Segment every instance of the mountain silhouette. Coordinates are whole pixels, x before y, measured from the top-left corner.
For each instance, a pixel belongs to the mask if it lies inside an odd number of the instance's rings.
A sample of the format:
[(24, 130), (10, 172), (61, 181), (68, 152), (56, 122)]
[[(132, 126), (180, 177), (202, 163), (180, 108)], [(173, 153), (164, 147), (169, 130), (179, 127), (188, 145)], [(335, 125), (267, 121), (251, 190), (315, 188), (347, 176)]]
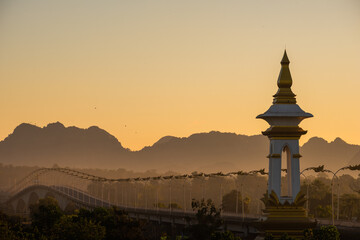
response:
[[(114, 169), (123, 168), (138, 171), (143, 171), (154, 169), (160, 172), (173, 171), (186, 173), (195, 171), (206, 172), (223, 172), (243, 170), (247, 171), (257, 169), (268, 168), (268, 158), (269, 139), (261, 135), (248, 136), (234, 133), (225, 133), (213, 131), (206, 133), (197, 133), (188, 137), (180, 138), (172, 136), (165, 136), (149, 147), (145, 147), (139, 151), (132, 151), (123, 147), (116, 138), (104, 130), (94, 126), (86, 129), (74, 127), (65, 127), (62, 123), (57, 122), (49, 124), (43, 128), (24, 123), (15, 128), (12, 134), (0, 142), (0, 163), (6, 164), (49, 167), (56, 163), (61, 166), (84, 168), (105, 168)], [(360, 145), (350, 145), (338, 137), (332, 142), (328, 142), (322, 138), (314, 137), (304, 144), (300, 150), (302, 156), (300, 164), (301, 169), (312, 166), (324, 165), (329, 169), (336, 170), (350, 163), (355, 164), (360, 164)]]
[[(65, 166), (78, 167), (86, 165), (90, 167), (100, 167), (103, 160), (109, 161), (114, 160), (120, 155), (130, 151), (123, 148), (116, 138), (100, 128), (94, 126), (87, 129), (82, 129), (75, 127), (65, 127), (62, 123), (57, 122), (49, 124), (45, 127), (41, 128), (33, 125), (24, 123), (15, 128), (14, 132), (11, 134), (0, 143), (0, 163), (9, 163), (15, 165), (28, 165), (51, 166), (55, 163)], [(105, 164), (104, 166), (111, 166)]]
[(358, 153), (353, 156), (349, 163), (351, 165), (359, 165), (360, 163), (360, 151), (358, 151)]
[(301, 166), (312, 166), (325, 165), (327, 169), (336, 170), (350, 164), (353, 158), (360, 150), (360, 145), (355, 145), (349, 144), (340, 138), (336, 138), (334, 141), (330, 142), (318, 137), (313, 137), (308, 140), (300, 149), (302, 157), (300, 161), (301, 161)]
[(238, 169), (251, 170), (267, 164), (266, 154), (268, 142), (267, 138), (260, 135), (250, 136), (240, 135), (233, 133), (224, 133), (212, 131), (208, 133), (200, 133), (194, 134), (186, 138), (167, 137), (161, 139), (150, 147), (146, 147), (137, 153), (137, 158), (149, 161), (156, 166), (162, 166), (166, 169), (176, 170), (177, 169), (188, 169), (188, 171), (200, 171), (204, 172), (217, 171), (234, 171), (234, 169)]

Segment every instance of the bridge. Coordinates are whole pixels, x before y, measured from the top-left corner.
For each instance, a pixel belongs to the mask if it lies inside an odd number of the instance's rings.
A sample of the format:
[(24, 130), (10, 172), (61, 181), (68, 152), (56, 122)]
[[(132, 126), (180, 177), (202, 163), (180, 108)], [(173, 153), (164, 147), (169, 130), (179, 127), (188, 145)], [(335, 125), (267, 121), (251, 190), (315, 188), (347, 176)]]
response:
[[(230, 212), (223, 209), (221, 216), (227, 229), (244, 236), (258, 231), (251, 224), (261, 219), (261, 210), (264, 206), (260, 200), (266, 188), (266, 173), (263, 169), (249, 172), (211, 173), (213, 174), (196, 173), (181, 175), (113, 179), (105, 178), (66, 168), (42, 168), (33, 172), (9, 189), (9, 197), (2, 206), (7, 213), (25, 216), (29, 215), (29, 206), (35, 203), (40, 199), (49, 196), (54, 197), (59, 203), (60, 208), (65, 211), (77, 208), (84, 208), (91, 209), (97, 207), (109, 208), (114, 206), (125, 211), (133, 218), (176, 225), (186, 225), (189, 221), (195, 221), (195, 213), (191, 207), (191, 199), (213, 199), (215, 204), (220, 207), (224, 204), (224, 196), (232, 191), (236, 193), (236, 201), (231, 203), (234, 211)], [(335, 224), (340, 227), (360, 228), (360, 224), (355, 222), (337, 220)], [(330, 219), (319, 219), (320, 224), (332, 224)], [(251, 195), (252, 202), (246, 202)]]
[[(133, 218), (175, 225), (185, 225), (195, 221), (195, 213), (191, 207), (192, 198), (202, 198), (206, 199), (212, 197), (208, 188), (217, 188), (206, 181), (212, 178), (217, 180), (226, 178), (243, 175), (244, 176), (259, 173), (264, 173), (264, 170), (254, 171), (250, 173), (239, 172), (206, 174), (200, 173), (194, 173), (190, 175), (163, 176), (140, 178), (110, 179), (100, 177), (66, 168), (42, 168), (33, 172), (9, 189), (9, 197), (3, 205), (6, 213), (25, 216), (29, 215), (29, 205), (36, 203), (39, 199), (51, 196), (57, 200), (61, 209), (65, 211), (77, 208), (84, 208), (91, 209), (97, 207), (109, 208), (114, 206), (125, 211)], [(250, 224), (259, 219), (260, 214), (252, 214), (243, 212), (245, 206), (237, 204), (236, 209), (237, 213), (222, 212), (222, 218), (227, 229), (242, 235), (259, 232)], [(217, 198), (218, 202), (222, 202), (222, 197), (229, 186), (225, 186), (225, 182), (218, 185), (221, 196)], [(181, 191), (181, 199), (178, 198)]]

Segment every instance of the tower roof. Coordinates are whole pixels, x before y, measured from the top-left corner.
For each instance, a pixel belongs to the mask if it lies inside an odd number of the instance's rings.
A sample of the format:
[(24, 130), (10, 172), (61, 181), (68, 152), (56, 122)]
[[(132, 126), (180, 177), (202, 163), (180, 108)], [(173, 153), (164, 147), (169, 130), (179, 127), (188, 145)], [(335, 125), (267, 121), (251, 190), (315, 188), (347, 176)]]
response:
[(295, 94), (293, 93), (291, 89), (292, 83), (292, 79), (289, 67), (290, 62), (287, 55), (286, 51), (285, 49), (283, 57), (281, 61), (281, 68), (278, 79), (277, 84), (279, 88), (277, 92), (273, 97), (274, 97), (273, 103), (276, 104), (296, 104)]
[(279, 88), (277, 92), (274, 96), (273, 104), (266, 112), (257, 116), (257, 118), (263, 119), (269, 123), (270, 127), (262, 134), (267, 136), (271, 139), (282, 139), (286, 138), (291, 139), (299, 139), (301, 135), (307, 133), (298, 126), (302, 120), (308, 118), (313, 117), (313, 115), (302, 110), (296, 103), (295, 94), (291, 90), (292, 80), (289, 68), (290, 62), (285, 49), (283, 57), (281, 61), (281, 70), (278, 79), (277, 84)]

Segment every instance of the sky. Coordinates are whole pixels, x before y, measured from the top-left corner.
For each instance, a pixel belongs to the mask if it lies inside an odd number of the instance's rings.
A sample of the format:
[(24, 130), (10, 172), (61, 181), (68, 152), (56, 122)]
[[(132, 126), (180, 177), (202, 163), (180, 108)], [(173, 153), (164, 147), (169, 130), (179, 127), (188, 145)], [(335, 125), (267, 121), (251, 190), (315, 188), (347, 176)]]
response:
[(293, 81), (292, 91), (297, 95), (297, 102), (302, 109), (313, 114), (314, 118), (304, 120), (300, 126), (309, 132), (301, 139), (302, 144), (315, 135), (330, 141), (340, 137), (348, 143), (360, 144), (360, 1), (356, 0), (224, 0), (183, 0), (179, 1), (159, 0), (113, 0), (65, 0), (59, 1), (37, 0), (0, 0), (0, 140), (4, 139), (21, 123), (30, 123), (42, 127), (49, 123), (59, 121), (65, 125), (86, 128), (96, 125), (114, 135), (125, 147), (135, 150), (151, 145), (164, 136), (186, 137), (194, 133), (216, 131), (250, 135), (260, 134), (269, 127), (266, 122), (255, 118), (258, 114), (265, 112), (272, 103), (272, 96), (277, 90), (276, 82), (280, 69), (280, 63), (285, 47), (288, 53)]

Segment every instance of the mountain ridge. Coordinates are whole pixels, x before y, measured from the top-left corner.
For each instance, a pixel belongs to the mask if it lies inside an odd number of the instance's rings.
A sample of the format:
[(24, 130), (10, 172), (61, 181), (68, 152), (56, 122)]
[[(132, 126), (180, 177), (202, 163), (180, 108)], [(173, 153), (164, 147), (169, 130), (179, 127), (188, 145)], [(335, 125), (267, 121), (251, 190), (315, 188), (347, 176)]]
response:
[[(36, 165), (48, 167), (55, 164), (72, 167), (117, 168), (121, 167), (138, 171), (145, 171), (151, 169), (162, 171), (174, 170), (179, 172), (200, 171), (204, 172), (225, 171), (231, 171), (235, 169), (248, 170), (263, 168), (268, 166), (268, 161), (265, 157), (268, 153), (268, 138), (259, 134), (250, 136), (234, 133), (214, 131), (203, 133), (195, 133), (187, 137), (164, 136), (152, 145), (137, 151), (124, 148), (117, 138), (101, 128), (94, 126), (84, 129), (73, 126), (65, 127), (60, 121), (41, 128), (27, 123), (23, 123), (16, 127), (10, 135), (0, 142), (0, 163), (19, 165)], [(349, 164), (360, 164), (360, 145), (348, 144), (339, 137), (330, 142), (318, 137), (312, 137), (300, 147), (301, 156), (301, 168), (323, 165), (331, 169), (337, 169)]]

